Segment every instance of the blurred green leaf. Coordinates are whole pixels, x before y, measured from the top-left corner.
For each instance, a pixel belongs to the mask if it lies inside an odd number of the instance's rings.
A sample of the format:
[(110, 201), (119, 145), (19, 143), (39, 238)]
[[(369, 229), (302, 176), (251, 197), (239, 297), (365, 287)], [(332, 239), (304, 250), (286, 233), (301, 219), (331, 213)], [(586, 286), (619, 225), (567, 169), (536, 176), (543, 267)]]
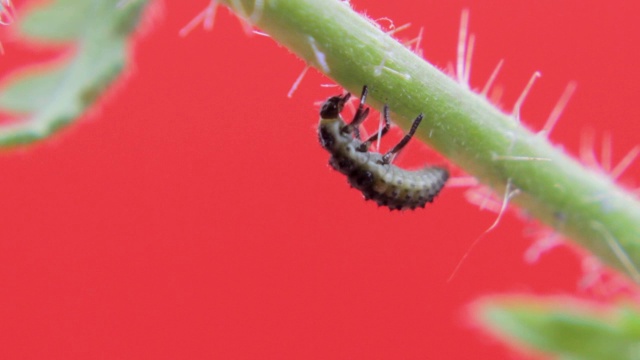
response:
[(568, 299), (564, 300), (544, 301), (534, 298), (520, 298), (493, 299), (489, 301), (482, 301), (476, 309), (476, 317), (493, 333), (499, 338), (513, 345), (519, 345), (542, 352), (555, 355), (557, 359), (574, 360), (603, 360), (607, 359), (626, 360), (640, 360), (640, 310), (627, 304), (623, 304), (602, 308)]
[(0, 93), (0, 111), (21, 116), (18, 120), (0, 128), (0, 147), (33, 141), (47, 136), (81, 116), (122, 72), (127, 63), (127, 50), (128, 42), (138, 25), (147, 0), (116, 1), (112, 0), (57, 0), (36, 8), (22, 16), (17, 28), (20, 36), (27, 40), (43, 43), (63, 44), (73, 49), (73, 54), (62, 62), (53, 66), (22, 71), (5, 81)]

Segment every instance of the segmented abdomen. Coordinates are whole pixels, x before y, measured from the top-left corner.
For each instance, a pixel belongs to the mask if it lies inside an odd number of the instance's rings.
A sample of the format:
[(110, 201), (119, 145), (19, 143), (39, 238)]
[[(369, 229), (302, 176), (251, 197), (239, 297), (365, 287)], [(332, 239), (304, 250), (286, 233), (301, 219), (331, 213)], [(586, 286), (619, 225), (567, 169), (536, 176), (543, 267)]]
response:
[(381, 154), (372, 152), (357, 152), (354, 147), (348, 146), (353, 152), (347, 150), (332, 154), (329, 162), (333, 168), (346, 175), (351, 186), (361, 191), (365, 199), (374, 201), (381, 206), (386, 206), (393, 210), (414, 209), (418, 207), (424, 207), (426, 203), (432, 202), (444, 186), (449, 176), (447, 169), (436, 167), (429, 167), (419, 170), (411, 171), (400, 168), (392, 164), (380, 164)]

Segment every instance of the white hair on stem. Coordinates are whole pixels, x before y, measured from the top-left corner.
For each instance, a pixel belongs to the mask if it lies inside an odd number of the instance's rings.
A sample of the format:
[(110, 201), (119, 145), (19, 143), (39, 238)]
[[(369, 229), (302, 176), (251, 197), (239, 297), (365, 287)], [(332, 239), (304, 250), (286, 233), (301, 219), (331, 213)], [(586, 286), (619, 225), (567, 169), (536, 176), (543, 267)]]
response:
[[(581, 265), (583, 274), (578, 284), (578, 289), (582, 291), (597, 291), (597, 295), (602, 296), (616, 296), (626, 289), (634, 288), (636, 284), (630, 284), (628, 279), (616, 274), (609, 274), (614, 276), (608, 276), (607, 271), (600, 261), (600, 260), (593, 256), (587, 256), (582, 260)], [(635, 296), (635, 300), (638, 301), (638, 295), (636, 292)]]
[(257, 35), (270, 38), (272, 37), (268, 34), (258, 30), (254, 29), (253, 28), (252, 32)]
[(389, 52), (385, 52), (385, 55), (381, 61), (379, 65), (377, 65), (374, 69), (373, 74), (377, 77), (381, 75), (383, 71), (385, 71), (389, 72), (389, 73), (397, 76), (402, 77), (407, 80), (411, 78), (411, 74), (401, 72), (386, 66), (386, 62), (388, 58), (391, 53)]
[(465, 64), (466, 58), (465, 54), (467, 49), (467, 40), (469, 17), (469, 9), (464, 8), (461, 13), (457, 47), (456, 68), (456, 77), (459, 83), (464, 84), (465, 72)]
[(378, 18), (372, 21), (378, 28), (381, 28), (380, 22), (382, 21), (386, 21), (389, 25), (388, 28), (390, 29), (394, 29), (395, 27), (393, 20), (387, 17), (380, 17), (382, 18)]
[(397, 27), (393, 28), (386, 32), (387, 35), (393, 35), (410, 27), (411, 25), (411, 23), (407, 23)]
[(288, 98), (292, 98), (292, 97), (294, 93), (297, 89), (306, 74), (310, 67), (309, 65), (305, 65), (305, 66), (294, 82), (287, 95)]
[(477, 238), (474, 240), (455, 268), (450, 276), (447, 280), (449, 283), (454, 277), (461, 266), (473, 249), (479, 242), (483, 238), (490, 232), (496, 228), (500, 222), (504, 213), (505, 213), (508, 203), (511, 198), (519, 193), (519, 189), (512, 189), (512, 180), (513, 179), (509, 178), (506, 185), (501, 207), (497, 217), (492, 225), (486, 230)]
[(446, 185), (446, 187), (452, 188), (467, 187), (471, 187), (476, 186), (480, 184), (477, 178), (476, 178), (472, 176), (459, 176), (457, 177), (451, 177), (448, 181)]
[(633, 163), (640, 154), (640, 145), (637, 145), (630, 149), (616, 165), (612, 165), (612, 141), (609, 133), (604, 133), (601, 148), (601, 158), (599, 162), (594, 152), (595, 144), (593, 131), (584, 131), (581, 137), (580, 149), (579, 154), (580, 159), (583, 163), (591, 168), (596, 169), (608, 174), (612, 180), (617, 180)]
[(594, 135), (593, 131), (589, 130), (587, 131), (583, 131), (580, 142), (580, 146), (579, 153), (580, 159), (583, 163), (591, 168), (596, 169), (600, 169), (600, 165), (595, 155), (594, 150), (595, 142)]
[(628, 168), (630, 166), (640, 153), (640, 145), (637, 145), (631, 149), (616, 166), (612, 169), (610, 173), (610, 177), (614, 180), (618, 179)]
[(230, 0), (233, 7), (237, 13), (236, 19), (237, 18), (246, 35), (251, 36), (253, 33), (253, 26), (250, 21), (250, 16), (242, 4), (239, 0)]
[(216, 12), (218, 4), (216, 0), (211, 0), (208, 6), (197, 15), (179, 31), (179, 37), (185, 37), (202, 22), (204, 30), (210, 31), (213, 29)]
[[(382, 59), (379, 64), (374, 67), (373, 71), (373, 75), (377, 77), (381, 75), (383, 71), (387, 71), (391, 74), (399, 76), (405, 79), (411, 79), (411, 75), (391, 68), (386, 66), (387, 60), (391, 57), (392, 53), (389, 49), (385, 49), (384, 55)], [(408, 23), (404, 24), (398, 27), (393, 27), (393, 23), (387, 18), (381, 18), (390, 22), (393, 28), (390, 30), (385, 32), (383, 35), (393, 39), (393, 34), (408, 28), (412, 24)], [(379, 26), (377, 22), (374, 23)]]
[(489, 101), (494, 104), (500, 104), (500, 102), (504, 93), (504, 87), (497, 85), (491, 89), (491, 92), (489, 96)]
[(374, 69), (374, 75), (376, 76), (380, 76), (385, 65), (387, 58), (387, 52), (385, 52), (385, 55), (381, 61), (379, 65), (377, 65)]
[(480, 211), (487, 210), (496, 213), (496, 214), (500, 212), (501, 202), (497, 201), (492, 190), (487, 187), (471, 187), (464, 195), (466, 200), (470, 203), (478, 207)]
[(494, 82), (498, 75), (504, 62), (504, 59), (501, 59), (496, 66), (493, 71), (482, 90), (481, 93), (486, 98), (489, 91), (492, 87)]
[(470, 33), (468, 43), (466, 48), (465, 67), (463, 83), (468, 87), (470, 87), (470, 80), (471, 66), (473, 54), (475, 43), (475, 35)]
[(403, 43), (404, 45), (417, 55), (421, 57), (422, 57), (422, 49), (420, 48), (422, 40), (423, 35), (424, 27), (420, 27), (420, 29), (417, 36), (414, 38), (410, 40)]
[(403, 78), (408, 80), (411, 79), (411, 75), (410, 74), (401, 72), (386, 66), (383, 66), (382, 69), (392, 74)]
[(581, 264), (583, 275), (578, 284), (578, 288), (583, 291), (591, 287), (598, 282), (602, 276), (603, 271), (603, 267), (599, 260), (592, 256), (587, 256), (582, 260)]
[(493, 155), (492, 158), (493, 161), (552, 161), (552, 158), (536, 157), (520, 156), (502, 155)]
[(624, 250), (620, 245), (613, 235), (606, 229), (604, 225), (596, 221), (592, 220), (590, 223), (591, 227), (602, 234), (607, 244), (611, 249), (622, 265), (631, 277), (636, 283), (640, 283), (640, 274), (637, 269), (635, 265)]
[(610, 132), (605, 132), (603, 136), (601, 150), (601, 157), (600, 161), (602, 169), (607, 173), (611, 172), (612, 152), (612, 140)]
[(519, 97), (515, 103), (513, 108), (512, 115), (519, 123), (520, 120), (520, 111), (522, 106), (532, 87), (535, 82), (541, 75), (540, 71), (535, 71)]
[(576, 90), (577, 88), (577, 83), (574, 81), (572, 81), (567, 84), (564, 91), (556, 104), (552, 110), (542, 129), (539, 133), (546, 137), (548, 137), (551, 132), (554, 128), (556, 124)]
[(321, 51), (319, 49), (314, 38), (310, 36), (308, 37), (309, 43), (310, 45), (314, 54), (314, 56), (318, 65), (326, 75), (330, 73), (330, 69), (328, 64), (326, 60), (326, 55)]
[(544, 235), (539, 237), (533, 243), (524, 253), (524, 261), (529, 264), (536, 263), (543, 254), (563, 244), (561, 236), (555, 232), (547, 229), (546, 230)]

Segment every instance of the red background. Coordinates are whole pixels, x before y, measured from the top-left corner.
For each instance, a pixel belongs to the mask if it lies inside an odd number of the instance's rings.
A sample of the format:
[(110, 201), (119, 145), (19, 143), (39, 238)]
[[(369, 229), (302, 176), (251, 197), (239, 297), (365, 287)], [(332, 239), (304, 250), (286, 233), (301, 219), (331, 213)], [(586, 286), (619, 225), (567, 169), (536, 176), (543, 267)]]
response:
[[(340, 91), (318, 86), (329, 81), (311, 70), (291, 100), (285, 96), (305, 64), (267, 38), (246, 36), (236, 20), (221, 8), (212, 33), (198, 29), (183, 40), (177, 34), (209, 1), (167, 2), (156, 11), (144, 37), (136, 42), (132, 71), (93, 112), (71, 127), (36, 146), (0, 153), (0, 200), (0, 359), (200, 359), (301, 358), (511, 359), (518, 356), (476, 328), (468, 315), (468, 303), (488, 293), (567, 294), (590, 297), (576, 288), (581, 276), (580, 259), (565, 247), (553, 251), (531, 266), (522, 260), (533, 239), (524, 235), (525, 227), (512, 211), (471, 253), (452, 282), (445, 282), (474, 239), (491, 225), (496, 215), (465, 202), (463, 189), (446, 189), (433, 205), (422, 211), (393, 213), (367, 202), (327, 165), (328, 154), (321, 149), (316, 139), (317, 102)], [(606, 1), (468, 1), (352, 0), (354, 7), (374, 18), (389, 17), (398, 25), (410, 22), (413, 26), (398, 36), (411, 39), (423, 25), (425, 57), (442, 68), (454, 59), (461, 8), (471, 9), (471, 30), (477, 37), (471, 84), (481, 87), (501, 57), (506, 61), (497, 82), (505, 87), (504, 106), (509, 110), (535, 69), (543, 73), (522, 109), (523, 119), (539, 130), (569, 80), (578, 80), (578, 91), (551, 137), (575, 154), (584, 129), (593, 129), (599, 141), (605, 132), (613, 135), (614, 163), (637, 143), (639, 54), (638, 4)], [(2, 72), (44, 57), (14, 42), (4, 41)], [(406, 158), (428, 163), (430, 159), (416, 142), (405, 153)], [(629, 183), (640, 173), (637, 163), (621, 179)]]

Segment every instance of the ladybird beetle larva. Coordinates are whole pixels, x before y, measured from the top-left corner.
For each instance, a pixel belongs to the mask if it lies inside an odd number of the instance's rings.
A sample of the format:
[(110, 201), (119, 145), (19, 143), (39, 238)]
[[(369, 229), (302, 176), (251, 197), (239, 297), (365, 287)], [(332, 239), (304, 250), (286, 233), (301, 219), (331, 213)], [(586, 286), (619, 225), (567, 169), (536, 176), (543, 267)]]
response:
[(385, 104), (382, 112), (386, 126), (363, 142), (360, 138), (359, 127), (369, 114), (369, 108), (365, 108), (364, 104), (368, 90), (366, 84), (363, 89), (358, 108), (351, 122), (346, 124), (340, 114), (345, 104), (351, 98), (351, 93), (330, 97), (321, 106), (318, 133), (320, 143), (331, 155), (329, 163), (334, 169), (346, 175), (351, 186), (361, 191), (366, 200), (373, 200), (380, 206), (386, 206), (393, 210), (415, 209), (433, 201), (435, 197), (442, 189), (449, 176), (447, 169), (440, 167), (432, 166), (413, 171), (402, 169), (392, 164), (392, 158), (402, 150), (414, 134), (423, 117), (422, 113), (414, 120), (410, 130), (399, 143), (385, 154), (369, 151), (371, 144), (387, 133), (390, 127), (389, 107)]

